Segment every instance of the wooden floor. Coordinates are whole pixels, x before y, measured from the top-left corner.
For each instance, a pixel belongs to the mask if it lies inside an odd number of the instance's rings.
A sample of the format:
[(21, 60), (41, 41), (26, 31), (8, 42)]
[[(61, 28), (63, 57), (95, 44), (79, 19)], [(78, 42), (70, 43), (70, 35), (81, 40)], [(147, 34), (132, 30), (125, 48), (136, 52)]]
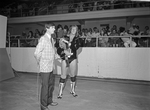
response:
[[(54, 101), (59, 102), (59, 106), (51, 107), (51, 110), (150, 110), (150, 84), (148, 81), (147, 83), (130, 81), (123, 81), (103, 79), (99, 79), (89, 78), (89, 79), (77, 77), (77, 83), (76, 92), (78, 93), (78, 97), (75, 98), (69, 94), (70, 86), (70, 79), (67, 80), (66, 86), (64, 90), (63, 97), (62, 99), (57, 99), (58, 89), (58, 84), (59, 78), (57, 75), (55, 79)], [(18, 73), (19, 76), (0, 82), (0, 110), (40, 110), (38, 98), (38, 93), (39, 87), (37, 81), (37, 75), (35, 74)]]

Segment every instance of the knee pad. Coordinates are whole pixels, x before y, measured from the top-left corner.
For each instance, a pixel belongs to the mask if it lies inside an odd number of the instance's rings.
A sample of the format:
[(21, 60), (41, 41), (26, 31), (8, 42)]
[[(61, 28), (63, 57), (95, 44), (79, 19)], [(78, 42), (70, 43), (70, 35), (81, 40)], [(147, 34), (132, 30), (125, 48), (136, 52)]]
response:
[(65, 80), (67, 79), (60, 78), (59, 82), (61, 83), (65, 83)]
[(76, 76), (72, 77), (71, 76), (71, 81), (74, 82), (76, 81)]

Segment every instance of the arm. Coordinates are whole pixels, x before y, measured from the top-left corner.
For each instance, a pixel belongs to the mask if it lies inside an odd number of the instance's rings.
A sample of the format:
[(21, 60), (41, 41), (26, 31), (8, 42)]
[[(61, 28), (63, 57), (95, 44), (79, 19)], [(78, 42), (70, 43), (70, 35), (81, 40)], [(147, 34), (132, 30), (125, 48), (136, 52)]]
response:
[(58, 55), (62, 58), (60, 59), (65, 58), (65, 56), (64, 49), (63, 49), (59, 47), (58, 46), (57, 51)]
[(43, 37), (41, 37), (38, 44), (37, 45), (35, 50), (34, 55), (37, 61), (37, 63), (39, 63), (42, 53), (42, 52), (44, 49), (45, 45), (45, 41)]
[(81, 47), (83, 42), (82, 38), (81, 38), (77, 37), (79, 38), (75, 38), (71, 44), (71, 49), (74, 50), (78, 50), (79, 48), (80, 47)]

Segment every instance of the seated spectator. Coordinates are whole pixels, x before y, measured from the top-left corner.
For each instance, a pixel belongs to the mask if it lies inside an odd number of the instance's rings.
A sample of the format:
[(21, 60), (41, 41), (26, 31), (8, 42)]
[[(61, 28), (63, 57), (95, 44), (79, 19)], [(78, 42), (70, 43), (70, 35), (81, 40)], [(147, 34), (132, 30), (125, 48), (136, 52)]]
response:
[[(35, 29), (34, 38), (36, 38), (40, 39), (40, 38), (43, 33), (42, 33), (37, 29)], [(44, 32), (44, 31), (43, 30), (43, 32)]]
[(124, 42), (124, 46), (127, 47), (136, 47), (137, 44), (133, 41), (131, 41), (133, 40), (128, 37), (131, 35), (126, 32), (124, 27), (120, 27), (119, 32), (120, 32), (120, 36), (124, 36), (126, 37), (121, 37), (122, 41)]
[(80, 2), (79, 5), (79, 12), (83, 12), (84, 11), (84, 7), (83, 9), (84, 6), (84, 3), (82, 2)]
[(106, 26), (105, 30), (106, 28), (106, 32), (109, 36), (111, 32), (110, 29), (110, 28), (111, 27), (107, 26)]
[(149, 26), (145, 26), (145, 29), (143, 34), (146, 35), (150, 35), (150, 31)]
[(87, 7), (87, 11), (92, 11), (93, 10), (92, 3), (89, 3)]
[(105, 1), (104, 4), (104, 10), (110, 9), (111, 6), (109, 1)]
[(98, 5), (97, 1), (95, 1), (93, 7), (93, 11), (97, 11)]
[[(138, 43), (139, 43), (139, 47), (148, 47), (150, 44), (149, 45), (150, 39), (149, 37), (140, 37)], [(150, 31), (148, 26), (145, 26), (145, 28), (143, 32), (143, 33), (140, 34), (142, 35), (150, 35)]]
[(86, 37), (86, 41), (87, 45), (90, 45), (91, 43), (91, 39), (93, 36), (92, 35), (93, 31), (92, 33), (92, 28), (89, 28), (89, 30), (87, 30)]
[(26, 32), (24, 31), (23, 30), (21, 37), (22, 38), (26, 38), (27, 36)]
[(29, 31), (27, 37), (26, 43), (27, 45), (25, 46), (32, 47), (34, 46), (35, 39), (31, 39), (34, 38), (33, 33), (32, 31)]
[[(113, 47), (118, 47), (119, 46), (120, 38), (118, 37), (110, 37), (109, 40), (110, 46)], [(112, 27), (111, 31), (110, 36), (119, 36), (119, 35), (114, 27), (113, 29)]]
[(68, 34), (69, 28), (66, 24), (63, 29), (63, 36), (66, 36)]
[(113, 30), (117, 31), (115, 32), (118, 33), (117, 26), (115, 25), (113, 25), (112, 30)]
[(102, 2), (98, 2), (97, 6), (97, 10), (104, 10), (104, 3)]
[(109, 38), (106, 36), (109, 36), (107, 32), (105, 32), (104, 31), (103, 36), (100, 41), (100, 47), (109, 47), (109, 41), (108, 43)]
[(56, 32), (57, 38), (62, 38), (64, 34), (63, 31), (64, 33), (62, 25), (58, 24)]
[(127, 33), (128, 31), (128, 34), (134, 35), (134, 33), (138, 32), (137, 26), (138, 25), (134, 24), (128, 29)]
[(32, 31), (29, 31), (27, 37), (25, 38), (34, 38), (33, 33)]
[(93, 47), (97, 46), (96, 45), (96, 38), (100, 37), (100, 35), (99, 31), (97, 27), (94, 27), (93, 30), (91, 42)]

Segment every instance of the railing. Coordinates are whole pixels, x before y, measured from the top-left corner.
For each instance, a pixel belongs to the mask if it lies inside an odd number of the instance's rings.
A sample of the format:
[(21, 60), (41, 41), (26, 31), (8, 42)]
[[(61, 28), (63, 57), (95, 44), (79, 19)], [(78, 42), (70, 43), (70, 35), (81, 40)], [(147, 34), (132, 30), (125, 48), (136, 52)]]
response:
[[(139, 36), (104, 36), (88, 38), (89, 37), (80, 37), (79, 39), (81, 43), (81, 47), (150, 47), (150, 35), (143, 35)], [(38, 43), (38, 39), (36, 38), (7, 38), (6, 47), (36, 47), (36, 46)]]
[[(3, 14), (4, 15), (5, 15), (12, 18), (13, 17), (19, 17), (36, 16), (43, 15), (60, 14), (71, 13), (80, 12), (97, 11), (105, 10), (116, 9), (130, 8), (143, 7), (150, 7), (150, 2), (123, 2), (123, 1), (119, 3), (111, 3), (108, 1), (101, 1), (103, 2), (97, 1), (97, 4), (100, 4), (95, 6), (93, 4), (96, 2), (84, 2), (68, 4), (57, 5), (49, 6), (38, 7), (34, 7), (27, 9), (21, 9), (16, 11), (18, 12), (7, 11), (5, 10)], [(107, 4), (104, 3), (106, 2)]]

